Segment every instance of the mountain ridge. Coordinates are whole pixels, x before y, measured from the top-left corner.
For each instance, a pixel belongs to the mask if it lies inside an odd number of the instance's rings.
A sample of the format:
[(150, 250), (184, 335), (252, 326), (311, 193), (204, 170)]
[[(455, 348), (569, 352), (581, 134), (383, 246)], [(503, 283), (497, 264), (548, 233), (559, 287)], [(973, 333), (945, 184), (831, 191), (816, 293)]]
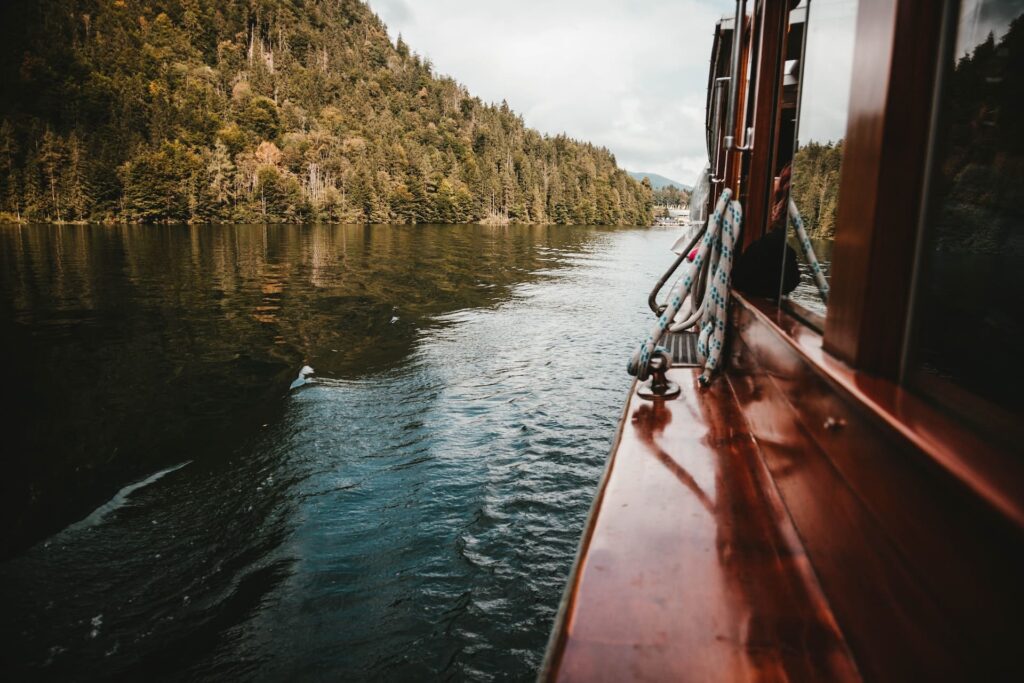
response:
[(657, 190), (664, 189), (670, 185), (687, 192), (692, 192), (692, 186), (673, 180), (661, 175), (654, 173), (627, 171), (629, 176), (638, 181), (642, 181), (645, 176), (650, 180), (652, 189)]

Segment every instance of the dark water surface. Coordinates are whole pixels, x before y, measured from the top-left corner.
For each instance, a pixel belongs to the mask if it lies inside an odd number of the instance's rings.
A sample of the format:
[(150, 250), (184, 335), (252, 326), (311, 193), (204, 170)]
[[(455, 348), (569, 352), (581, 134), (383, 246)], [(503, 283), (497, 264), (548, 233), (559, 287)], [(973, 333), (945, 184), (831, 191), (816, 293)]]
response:
[[(236, 227), (0, 227), (0, 336), (3, 354), (4, 428), (0, 637), (5, 678), (325, 679), (531, 679), (537, 668), (630, 381), (624, 363), (650, 322), (645, 293), (668, 262), (673, 233), (660, 230), (545, 227)], [(305, 385), (289, 388), (306, 364), (317, 372)]]
[[(809, 310), (825, 317), (827, 309), (826, 305), (822, 300), (812, 270), (804, 258), (798, 242), (791, 240), (790, 245), (798, 256), (797, 264), (800, 275), (799, 285), (790, 293), (789, 297)], [(811, 239), (811, 244), (827, 282), (831, 282), (831, 262), (834, 245), (834, 241), (830, 239)]]

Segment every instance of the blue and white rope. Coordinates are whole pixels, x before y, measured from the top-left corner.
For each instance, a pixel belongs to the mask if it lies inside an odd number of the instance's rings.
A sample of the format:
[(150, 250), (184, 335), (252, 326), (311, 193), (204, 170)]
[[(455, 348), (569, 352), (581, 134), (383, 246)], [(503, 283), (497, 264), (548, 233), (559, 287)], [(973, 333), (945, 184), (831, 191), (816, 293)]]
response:
[(694, 314), (699, 315), (700, 335), (698, 341), (698, 352), (705, 368), (700, 380), (705, 385), (718, 365), (724, 347), (729, 297), (729, 286), (735, 246), (742, 219), (742, 212), (739, 202), (731, 201), (732, 190), (725, 189), (719, 199), (714, 212), (709, 218), (708, 225), (695, 258), (684, 264), (684, 270), (669, 298), (666, 308), (650, 333), (634, 354), (627, 366), (627, 372), (643, 381), (649, 376), (649, 363), (654, 354), (667, 354), (666, 350), (658, 344), (686, 299), (694, 288), (704, 267), (708, 267), (707, 289), (704, 300)]
[(827, 304), (829, 293), (829, 287), (807, 234), (800, 214), (794, 201), (790, 198), (788, 211), (796, 229), (796, 233), (806, 261), (810, 267), (823, 303)]
[(738, 201), (731, 201), (722, 219), (721, 229), (715, 242), (715, 253), (717, 257), (713, 258), (700, 326), (701, 330), (697, 345), (699, 357), (704, 363), (705, 369), (700, 381), (705, 385), (710, 379), (710, 375), (717, 367), (724, 349), (725, 337), (728, 318), (729, 287), (736, 243), (742, 218), (742, 210)]

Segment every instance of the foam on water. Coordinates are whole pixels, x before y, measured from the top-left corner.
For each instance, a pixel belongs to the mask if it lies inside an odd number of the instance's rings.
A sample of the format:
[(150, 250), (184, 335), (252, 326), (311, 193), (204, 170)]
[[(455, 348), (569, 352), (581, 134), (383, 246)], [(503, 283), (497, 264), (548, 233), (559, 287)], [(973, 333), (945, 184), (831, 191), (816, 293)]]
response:
[(305, 364), (301, 369), (297, 378), (290, 384), (290, 390), (293, 390), (306, 384), (311, 376), (315, 374), (315, 372), (313, 368)]
[(126, 505), (129, 501), (130, 496), (137, 491), (153, 484), (169, 474), (188, 466), (192, 461), (187, 461), (157, 472), (144, 479), (128, 485), (119, 490), (109, 501), (99, 507), (83, 519), (65, 528), (60, 534), (71, 533), (99, 525), (112, 512)]

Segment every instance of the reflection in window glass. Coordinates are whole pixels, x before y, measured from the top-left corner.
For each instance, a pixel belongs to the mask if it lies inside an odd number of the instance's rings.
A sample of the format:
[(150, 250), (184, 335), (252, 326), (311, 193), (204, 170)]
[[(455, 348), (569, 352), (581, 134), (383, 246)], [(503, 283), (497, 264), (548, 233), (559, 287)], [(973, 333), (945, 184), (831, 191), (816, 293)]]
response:
[(1024, 316), (1024, 127), (1024, 0), (963, 0), (942, 82), (941, 101), (930, 179), (927, 215), (914, 312), (915, 332), (908, 369), (910, 381), (922, 390), (971, 414), (986, 412), (984, 399), (1020, 416), (1022, 405)]
[(780, 221), (789, 213), (789, 244), (799, 256), (800, 283), (788, 298), (815, 313), (825, 315), (833, 240), (835, 233), (843, 142), (846, 130), (858, 0), (810, 0), (799, 5), (791, 14), (791, 35), (796, 31), (796, 24), (803, 22), (804, 47), (796, 60), (787, 60), (784, 89), (798, 87), (799, 97), (797, 113), (795, 149), (792, 160), (780, 174), (779, 187), (783, 191), (788, 184), (791, 202), (775, 210)]

